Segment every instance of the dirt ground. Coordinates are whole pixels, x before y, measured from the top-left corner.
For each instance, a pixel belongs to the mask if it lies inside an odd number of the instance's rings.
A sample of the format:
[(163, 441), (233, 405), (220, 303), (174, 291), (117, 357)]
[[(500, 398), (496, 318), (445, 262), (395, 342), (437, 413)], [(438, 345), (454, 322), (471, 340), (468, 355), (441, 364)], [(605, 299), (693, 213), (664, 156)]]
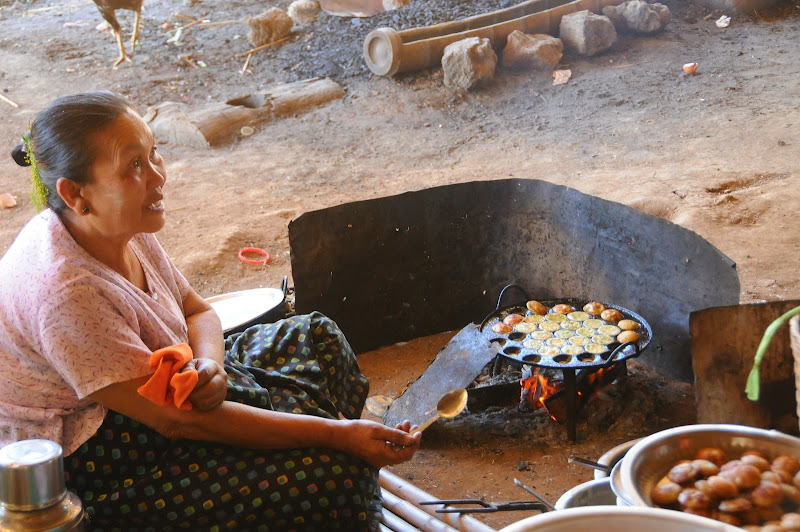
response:
[[(140, 112), (167, 99), (195, 106), (246, 95), (270, 85), (314, 77), (330, 77), (346, 90), (343, 100), (258, 127), (255, 134), (222, 147), (203, 149), (162, 144), (159, 148), (168, 163), (167, 201), (168, 223), (158, 236), (180, 269), (203, 296), (262, 286), (278, 287), (284, 275), (291, 275), (287, 223), (305, 211), (445, 184), (510, 177), (541, 179), (628, 205), (696, 231), (737, 263), (743, 303), (800, 298), (798, 210), (800, 195), (800, 0), (785, 1), (771, 10), (733, 18), (727, 29), (714, 25), (721, 14), (684, 1), (667, 1), (673, 18), (664, 32), (651, 36), (622, 35), (610, 51), (589, 59), (566, 52), (559, 67), (573, 71), (568, 84), (553, 86), (550, 71), (510, 72), (499, 66), (495, 82), (480, 90), (458, 95), (445, 87), (440, 67), (387, 79), (371, 75), (359, 55), (364, 35), (379, 26), (412, 27), (485, 12), (516, 3), (497, 1), (414, 0), (405, 8), (362, 20), (322, 15), (284, 43), (255, 54), (243, 75), (247, 25), (238, 23), (185, 30), (179, 45), (167, 42), (177, 27), (200, 17), (216, 22), (244, 19), (274, 5), (285, 9), (289, 2), (147, 0), (139, 52), (116, 71), (110, 67), (117, 54), (112, 34), (94, 29), (102, 20), (92, 2), (83, 0), (0, 1), (0, 93), (20, 107), (0, 101), (0, 142), (8, 154), (38, 109), (57, 96), (89, 89), (111, 89), (127, 94)], [(693, 421), (691, 386), (650, 375), (642, 368), (635, 371), (662, 396), (663, 414), (645, 423), (609, 434), (587, 435), (574, 446), (558, 435), (539, 445), (531, 436), (513, 437), (488, 431), (480, 438), (466, 438), (453, 428), (433, 430), (414, 460), (393, 470), (438, 497), (481, 497), (496, 501), (528, 498), (512, 481), (516, 476), (554, 501), (567, 489), (592, 477), (592, 471), (565, 462), (570, 452), (593, 459), (617, 444), (659, 428)], [(362, 368), (373, 381), (373, 393), (395, 396), (424, 369), (452, 332), (361, 355)], [(0, 159), (0, 191), (17, 197), (18, 207), (0, 210), (0, 254), (34, 212), (28, 197), (28, 174), (6, 157)], [(249, 246), (264, 248), (272, 255), (268, 266), (252, 266), (237, 260), (237, 250)], [(515, 513), (488, 514), (483, 520), (496, 528), (525, 516)], [(122, 10), (118, 15), (128, 36), (134, 16)], [(697, 61), (697, 74), (686, 76), (681, 66)], [(179, 55), (206, 64), (195, 69)]]

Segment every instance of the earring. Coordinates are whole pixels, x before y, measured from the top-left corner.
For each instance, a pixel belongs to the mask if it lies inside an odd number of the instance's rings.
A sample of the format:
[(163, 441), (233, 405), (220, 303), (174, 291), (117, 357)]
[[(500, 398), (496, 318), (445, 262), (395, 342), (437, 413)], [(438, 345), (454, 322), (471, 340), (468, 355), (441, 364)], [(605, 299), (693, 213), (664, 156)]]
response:
[(82, 210), (82, 211), (84, 214), (88, 214), (90, 212), (90, 208), (89, 210), (88, 206), (84, 206)]

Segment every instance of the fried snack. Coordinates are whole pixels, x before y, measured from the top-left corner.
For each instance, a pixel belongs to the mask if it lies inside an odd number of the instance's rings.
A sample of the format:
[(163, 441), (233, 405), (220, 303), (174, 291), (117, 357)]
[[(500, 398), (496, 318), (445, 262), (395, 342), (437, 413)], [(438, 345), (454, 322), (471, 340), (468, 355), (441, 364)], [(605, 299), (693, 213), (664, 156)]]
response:
[(701, 491), (695, 488), (687, 488), (682, 490), (678, 496), (678, 502), (682, 507), (689, 508), (696, 510), (701, 510), (708, 509), (711, 504), (711, 498), (709, 497)]
[(665, 477), (664, 477), (655, 487), (651, 493), (651, 497), (656, 504), (665, 505), (671, 505), (677, 503), (679, 494), (683, 491), (683, 487)]
[(800, 461), (791, 456), (782, 455), (771, 461), (764, 453), (754, 450), (746, 451), (740, 459), (728, 460), (724, 451), (713, 446), (697, 450), (694, 460), (682, 460), (675, 462), (667, 475), (650, 491), (653, 504), (711, 518), (728, 524), (762, 532), (800, 530)]
[(718, 474), (720, 470), (719, 466), (712, 462), (708, 460), (702, 459), (696, 459), (691, 462), (697, 466), (700, 472), (700, 475), (706, 478)]
[(719, 466), (721, 466), (728, 461), (726, 453), (720, 449), (715, 447), (706, 447), (698, 450), (695, 455), (695, 459), (700, 459), (707, 460)]
[(503, 322), (510, 325), (514, 325), (519, 323), (523, 321), (523, 316), (513, 313), (508, 315), (503, 319)]
[(744, 455), (740, 459), (742, 463), (754, 466), (763, 472), (771, 470), (771, 465), (769, 461), (762, 457), (754, 454)]
[(541, 303), (539, 301), (531, 300), (526, 303), (526, 307), (527, 307), (529, 311), (536, 315), (543, 315), (547, 314), (547, 308)]
[(738, 488), (735, 483), (728, 479), (715, 475), (708, 478), (707, 481), (716, 498), (725, 499), (736, 497), (738, 493)]
[(754, 504), (760, 507), (768, 507), (775, 506), (781, 503), (784, 497), (783, 489), (777, 484), (763, 480), (750, 494), (750, 498)]
[(785, 471), (792, 477), (800, 471), (800, 461), (793, 457), (789, 456), (779, 456), (772, 461), (772, 469), (776, 471)]
[(606, 309), (605, 305), (599, 302), (589, 302), (583, 306), (583, 311), (593, 315), (599, 315)]
[(601, 318), (606, 321), (611, 322), (617, 322), (623, 319), (623, 316), (619, 310), (611, 308), (608, 308), (601, 313)]
[(616, 340), (620, 343), (632, 342), (636, 342), (639, 338), (639, 334), (634, 331), (626, 330), (617, 335)]
[(680, 463), (674, 466), (668, 473), (667, 478), (673, 482), (683, 485), (695, 480), (700, 474), (699, 468), (691, 462), (687, 462), (685, 463)]
[(617, 326), (623, 330), (628, 330), (632, 331), (640, 329), (638, 322), (628, 319), (624, 319), (617, 322)]
[(757, 486), (761, 483), (761, 472), (755, 467), (750, 465), (742, 464), (732, 468), (720, 472), (720, 476), (727, 478), (736, 484), (740, 490), (753, 488)]
[(492, 325), (492, 329), (495, 333), (502, 334), (509, 334), (513, 331), (513, 327), (510, 325), (501, 321), (496, 323)]
[(562, 314), (568, 314), (574, 311), (575, 309), (571, 306), (567, 304), (558, 304), (551, 308), (553, 313)]
[(724, 512), (733, 513), (743, 512), (749, 510), (753, 507), (753, 503), (746, 498), (742, 497), (736, 497), (738, 498), (723, 500), (719, 505), (719, 510)]

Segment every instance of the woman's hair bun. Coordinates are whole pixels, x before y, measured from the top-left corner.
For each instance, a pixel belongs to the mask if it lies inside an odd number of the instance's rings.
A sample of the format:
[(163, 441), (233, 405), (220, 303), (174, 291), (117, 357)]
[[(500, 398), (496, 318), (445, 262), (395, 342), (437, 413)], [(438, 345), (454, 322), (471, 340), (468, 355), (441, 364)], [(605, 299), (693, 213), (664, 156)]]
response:
[(20, 144), (13, 148), (11, 155), (15, 162), (20, 166), (26, 167), (31, 165), (28, 160), (27, 155), (24, 144)]

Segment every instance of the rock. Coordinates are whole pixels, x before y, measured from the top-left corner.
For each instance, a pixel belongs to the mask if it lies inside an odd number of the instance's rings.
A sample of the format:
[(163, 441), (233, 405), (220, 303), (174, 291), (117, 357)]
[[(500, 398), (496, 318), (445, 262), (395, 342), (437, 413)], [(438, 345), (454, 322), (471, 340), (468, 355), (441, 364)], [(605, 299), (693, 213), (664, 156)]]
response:
[(604, 7), (602, 11), (613, 23), (618, 32), (630, 31), (641, 33), (654, 33), (662, 30), (670, 19), (670, 11), (667, 6), (659, 3), (649, 4), (642, 0), (631, 0), (618, 5)]
[(516, 29), (508, 36), (506, 45), (503, 51), (502, 62), (505, 67), (515, 69), (519, 68), (554, 69), (562, 58), (563, 44), (560, 39), (544, 34), (526, 34)]
[(444, 84), (448, 87), (464, 91), (483, 85), (493, 79), (497, 61), (497, 57), (488, 38), (471, 37), (450, 44), (445, 47), (442, 59), (442, 64), (444, 75)]
[(321, 9), (318, 0), (295, 0), (288, 7), (287, 12), (296, 26), (302, 26), (313, 22), (317, 17)]
[(289, 35), (294, 22), (288, 14), (280, 9), (273, 7), (261, 14), (247, 19), (247, 22), (250, 27), (250, 31), (247, 36), (250, 43), (254, 46), (261, 46), (278, 40)]
[(11, 194), (7, 193), (2, 193), (0, 196), (0, 205), (4, 208), (14, 208), (17, 204), (16, 199)]
[(617, 34), (614, 25), (608, 17), (594, 14), (587, 10), (565, 15), (561, 17), (559, 35), (564, 45), (581, 55), (590, 56), (599, 54), (609, 49), (616, 42)]
[(385, 11), (388, 11), (401, 8), (408, 4), (412, 0), (382, 0), (382, 4)]

